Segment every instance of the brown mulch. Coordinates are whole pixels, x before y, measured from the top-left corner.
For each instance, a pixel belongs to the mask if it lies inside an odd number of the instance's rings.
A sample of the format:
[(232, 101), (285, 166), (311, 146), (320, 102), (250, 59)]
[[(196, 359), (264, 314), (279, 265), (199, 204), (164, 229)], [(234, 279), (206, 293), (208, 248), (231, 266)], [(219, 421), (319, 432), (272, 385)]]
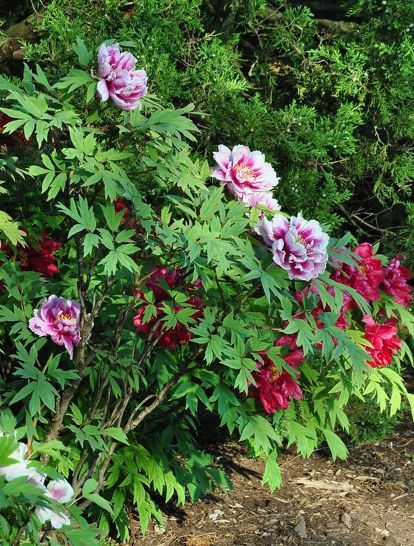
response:
[(288, 453), (280, 458), (285, 483), (281, 489), (271, 494), (268, 489), (260, 485), (263, 463), (249, 459), (240, 447), (230, 444), (215, 446), (213, 450), (219, 464), (230, 474), (235, 489), (227, 493), (217, 492), (194, 504), (188, 504), (165, 515), (166, 529), (154, 525), (146, 536), (134, 539), (131, 544), (142, 546), (259, 546), (305, 545), (368, 546), (374, 545), (397, 546), (414, 546), (414, 425), (407, 424), (389, 440), (350, 449), (349, 460), (332, 462), (322, 449), (306, 460)]

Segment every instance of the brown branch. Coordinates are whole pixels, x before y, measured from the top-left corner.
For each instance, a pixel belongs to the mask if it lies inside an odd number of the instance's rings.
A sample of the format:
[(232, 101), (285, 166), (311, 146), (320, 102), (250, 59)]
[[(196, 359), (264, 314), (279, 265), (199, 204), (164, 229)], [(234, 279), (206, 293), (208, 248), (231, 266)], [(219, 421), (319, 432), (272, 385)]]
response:
[[(166, 384), (157, 395), (154, 395), (155, 398), (153, 402), (149, 405), (134, 419), (124, 427), (124, 431), (126, 434), (136, 427), (151, 413), (160, 405), (170, 388), (181, 378), (181, 373), (179, 376), (172, 379), (166, 383)], [(113, 441), (110, 446), (109, 451), (99, 470), (98, 483), (95, 493), (99, 493), (105, 482), (105, 477), (106, 471), (112, 459), (113, 454), (117, 445), (117, 441)], [(90, 505), (90, 501), (86, 500), (78, 506), (81, 510), (85, 510)]]
[(341, 211), (347, 218), (352, 225), (361, 230), (363, 226), (369, 229), (369, 230), (381, 233), (387, 233), (389, 229), (380, 228), (368, 222), (360, 217), (357, 213), (348, 211), (341, 203), (337, 205)]
[(169, 380), (166, 384), (161, 390), (155, 397), (154, 401), (143, 410), (139, 413), (137, 417), (133, 419), (128, 421), (127, 425), (125, 426), (124, 431), (126, 434), (135, 428), (151, 413), (160, 405), (169, 390), (174, 384), (178, 382), (181, 377), (181, 373), (179, 376)]

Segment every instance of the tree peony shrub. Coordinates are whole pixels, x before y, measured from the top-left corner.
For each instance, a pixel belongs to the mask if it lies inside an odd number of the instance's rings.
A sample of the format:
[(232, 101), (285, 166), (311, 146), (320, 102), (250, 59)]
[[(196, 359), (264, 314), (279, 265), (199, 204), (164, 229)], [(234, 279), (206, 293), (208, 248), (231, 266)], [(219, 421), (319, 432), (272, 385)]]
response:
[[(229, 488), (230, 480), (197, 445), (199, 412), (208, 410), (218, 415), (221, 424), (235, 440), (245, 443), (254, 455), (267, 458), (263, 481), (273, 490), (282, 484), (277, 458), (283, 445), (294, 445), (300, 454), (307, 457), (325, 440), (334, 458), (346, 458), (347, 448), (335, 431), (348, 428), (347, 402), (354, 397), (393, 415), (404, 399), (414, 403), (403, 382), (401, 370), (412, 358), (407, 342), (414, 332), (408, 273), (396, 257), (388, 263), (369, 243), (351, 245), (351, 235), (338, 239), (316, 220), (306, 220), (296, 211), (278, 211), (275, 172), (260, 152), (251, 152), (246, 146), (224, 147), (208, 161), (193, 154), (190, 146), (199, 131), (190, 118), (192, 105), (178, 110), (163, 106), (154, 94), (145, 98), (136, 86), (132, 56), (104, 45), (95, 56), (79, 39), (76, 48), (81, 65), (56, 82), (49, 82), (40, 68), (27, 68), (20, 83), (0, 77), (3, 111), (12, 120), (3, 127), (6, 134), (22, 130), (32, 144), (4, 174), (8, 194), (1, 194), (0, 209), (6, 209), (29, 242), (38, 238), (32, 225), (46, 234), (42, 242), (60, 241), (61, 246), (33, 246), (49, 260), (58, 254), (59, 266), (50, 276), (42, 266), (27, 268), (20, 252), (33, 252), (20, 240), (7, 240), (1, 248), (0, 293), (1, 350), (3, 355), (0, 424), (0, 487), (6, 499), (0, 508), (1, 542), (93, 544), (108, 535), (127, 542), (131, 508), (144, 533), (152, 517), (163, 523), (159, 503), (193, 501), (215, 487)], [(133, 110), (96, 100), (97, 90), (121, 77), (122, 98)]]

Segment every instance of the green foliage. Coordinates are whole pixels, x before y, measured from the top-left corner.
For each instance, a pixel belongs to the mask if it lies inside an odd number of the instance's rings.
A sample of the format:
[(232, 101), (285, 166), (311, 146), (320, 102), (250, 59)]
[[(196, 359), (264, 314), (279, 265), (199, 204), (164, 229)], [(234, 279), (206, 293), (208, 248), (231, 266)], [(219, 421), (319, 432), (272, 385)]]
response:
[[(413, 155), (411, 143), (414, 132), (412, 114), (414, 73), (413, 6), (404, 0), (391, 0), (384, 3), (367, 0), (319, 3), (254, 0), (170, 1), (150, 0), (127, 5), (117, 0), (106, 2), (91, 1), (85, 10), (85, 0), (50, 1), (40, 24), (44, 33), (39, 43), (28, 43), (26, 49), (28, 59), (42, 63), (47, 73), (64, 75), (77, 59), (87, 67), (91, 58), (78, 36), (91, 48), (110, 38), (133, 45), (140, 63), (148, 70), (152, 89), (165, 101), (180, 105), (190, 102), (207, 115), (202, 116), (203, 134), (197, 137), (196, 150), (210, 154), (219, 142), (230, 145), (242, 142), (265, 153), (282, 177), (278, 199), (282, 204), (315, 216), (335, 229), (345, 225), (366, 238), (382, 241), (385, 249), (405, 251), (412, 264), (414, 214), (412, 204)], [(59, 85), (80, 85), (76, 71)], [(74, 52), (68, 50), (77, 42)]]
[(401, 415), (390, 416), (385, 413), (379, 413), (377, 409), (365, 405), (360, 402), (353, 402), (349, 415), (350, 421), (349, 440), (355, 445), (359, 445), (379, 441), (390, 436), (401, 421)]

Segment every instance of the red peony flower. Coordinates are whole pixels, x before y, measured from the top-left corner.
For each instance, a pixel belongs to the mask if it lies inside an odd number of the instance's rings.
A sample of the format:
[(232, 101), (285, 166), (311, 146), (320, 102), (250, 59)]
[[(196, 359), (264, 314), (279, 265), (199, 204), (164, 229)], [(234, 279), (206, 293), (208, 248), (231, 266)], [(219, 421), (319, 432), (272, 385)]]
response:
[[(143, 324), (143, 317), (148, 305), (144, 304), (139, 307), (133, 321), (137, 331), (143, 334), (147, 337), (151, 335), (153, 340), (158, 338), (158, 344), (173, 350), (178, 345), (185, 345), (192, 339), (193, 335), (185, 325), (178, 323), (175, 327), (163, 331), (164, 325), (162, 320), (164, 313), (162, 306), (162, 302), (168, 299), (168, 293), (160, 283), (162, 278), (170, 289), (176, 288), (185, 281), (185, 272), (177, 269), (169, 269), (165, 267), (154, 267), (150, 278), (147, 283), (147, 287), (153, 291), (156, 306), (157, 314), (150, 319), (147, 323)], [(197, 295), (192, 295), (187, 302), (196, 309), (191, 318), (198, 320), (203, 314), (203, 306), (201, 297)], [(188, 287), (189, 294), (191, 294), (201, 286), (197, 281)], [(174, 311), (177, 312), (184, 308), (181, 306), (174, 306)], [(137, 297), (144, 298), (142, 292), (138, 292)]]
[(379, 287), (386, 275), (386, 268), (382, 266), (381, 260), (373, 253), (373, 246), (368, 242), (359, 244), (353, 252), (361, 258), (356, 267), (342, 263), (340, 269), (334, 271), (330, 276), (336, 281), (352, 287), (356, 290), (368, 301), (376, 301), (380, 299), (380, 294)]
[(163, 301), (168, 298), (168, 294), (165, 288), (168, 286), (171, 290), (177, 287), (185, 278), (185, 273), (176, 268), (170, 269), (166, 267), (155, 266), (152, 270), (149, 279), (147, 283), (147, 287), (152, 290), (156, 302)]
[(22, 270), (36, 271), (46, 277), (50, 277), (59, 272), (56, 262), (54, 254), (61, 248), (62, 244), (49, 238), (45, 232), (41, 232), (41, 239), (39, 242), (39, 248), (30, 247), (22, 250), (21, 255), (20, 266)]
[(123, 198), (117, 198), (113, 203), (116, 213), (123, 212), (122, 220), (121, 221), (126, 224), (129, 229), (137, 229), (137, 224), (136, 220), (132, 216), (132, 211), (130, 206), (127, 201)]
[(395, 256), (390, 261), (386, 270), (386, 275), (382, 287), (385, 292), (393, 297), (397, 303), (405, 307), (409, 306), (413, 297), (411, 293), (412, 290), (410, 286), (407, 282), (411, 277), (411, 273), (409, 269), (401, 264), (402, 256)]
[[(268, 357), (266, 353), (262, 352), (263, 363), (259, 362), (257, 364), (259, 371), (252, 373), (257, 386), (250, 385), (250, 394), (261, 402), (265, 412), (269, 414), (275, 413), (279, 409), (287, 409), (292, 398), (298, 400), (303, 397), (301, 388), (286, 370), (279, 371), (274, 364)], [(289, 346), (290, 352), (283, 358), (288, 365), (295, 368), (304, 362), (304, 356), (302, 350), (296, 346), (296, 336), (285, 335), (275, 341), (274, 346)], [(295, 376), (299, 378), (300, 374)]]
[(290, 350), (283, 358), (288, 365), (292, 367), (296, 367), (304, 362), (305, 358), (304, 357), (303, 350), (297, 346), (296, 339), (297, 341), (297, 336), (293, 335), (284, 335), (277, 339), (274, 343), (275, 346), (287, 346)]
[(372, 367), (381, 367), (389, 365), (392, 362), (393, 356), (401, 347), (402, 343), (397, 335), (398, 331), (396, 327), (397, 319), (389, 319), (381, 323), (376, 323), (371, 316), (365, 315), (363, 319), (365, 323), (365, 338), (370, 342), (373, 347), (372, 348), (368, 347), (366, 349), (374, 361), (366, 361)]
[[(60, 242), (52, 240), (45, 232), (41, 232), (41, 238), (37, 249), (32, 246), (24, 247), (18, 244), (17, 251), (17, 256), (20, 262), (20, 268), (24, 271), (34, 271), (39, 273), (46, 277), (50, 277), (59, 272), (54, 254), (60, 249), (62, 245)], [(13, 257), (13, 252), (3, 240), (0, 247), (9, 257)]]

